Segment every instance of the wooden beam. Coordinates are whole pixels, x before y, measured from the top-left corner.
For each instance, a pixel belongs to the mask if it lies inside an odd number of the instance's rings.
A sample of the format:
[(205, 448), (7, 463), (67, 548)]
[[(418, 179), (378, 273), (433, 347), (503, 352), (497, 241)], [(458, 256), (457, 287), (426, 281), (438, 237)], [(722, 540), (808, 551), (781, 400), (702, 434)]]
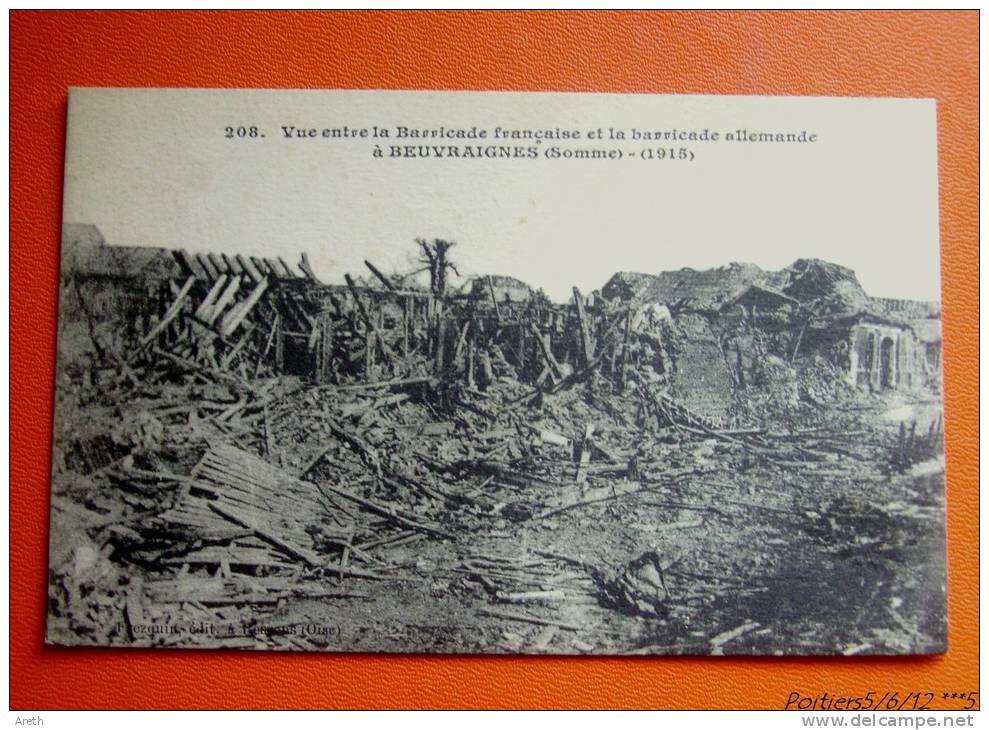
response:
[(282, 257), (277, 257), (277, 262), (280, 266), (284, 272), (284, 277), (291, 279), (300, 278), (289, 266)]
[(216, 319), (225, 308), (230, 304), (239, 288), (240, 282), (240, 278), (235, 276), (231, 276), (227, 285), (223, 292), (215, 302), (211, 304), (203, 318), (208, 324), (212, 326)]
[(276, 310), (273, 319), (270, 324), (269, 333), (264, 347), (259, 355), (254, 371), (254, 377), (258, 376), (265, 357), (267, 356), (275, 341), (279, 324), (280, 315)]
[(249, 518), (234, 511), (226, 505), (222, 506), (215, 503), (210, 503), (209, 507), (220, 516), (240, 526), (250, 530), (259, 538), (270, 544), (286, 554), (305, 563), (310, 567), (326, 567), (339, 574), (356, 577), (361, 577), (380, 580), (385, 578), (376, 574), (357, 569), (344, 567), (323, 562), (315, 553), (300, 547), (277, 535), (272, 531), (255, 524)]
[(269, 258), (263, 258), (262, 260), (267, 269), (270, 274), (279, 279), (284, 279), (285, 275), (280, 266), (276, 262)]
[(221, 257), (229, 272), (237, 275), (241, 275), (245, 273), (243, 269), (237, 261), (235, 257), (231, 257), (224, 253)]
[(220, 274), (227, 274), (231, 273), (226, 264), (219, 256), (213, 253), (208, 253), (207, 255), (208, 259)]
[(539, 329), (534, 323), (530, 323), (530, 330), (536, 338), (543, 356), (555, 379), (558, 381), (562, 379), (563, 375), (559, 365), (552, 353), (550, 348)]
[(227, 277), (224, 275), (216, 279), (206, 296), (195, 311), (195, 316), (200, 319), (204, 320), (211, 307), (220, 295), (227, 281)]
[(492, 277), (490, 275), (486, 277), (487, 285), (495, 312), (496, 318), (500, 321), (501, 315), (499, 305), (493, 283)]
[(156, 325), (141, 339), (140, 344), (142, 348), (156, 338), (169, 324), (179, 313), (184, 302), (196, 279), (195, 275), (190, 275), (183, 285), (176, 297)]
[(403, 328), (402, 351), (403, 357), (408, 357), (410, 349), (410, 327), (412, 327), (414, 319), (413, 310), (414, 299), (410, 297), (402, 297), (403, 313)]
[(220, 364), (223, 370), (227, 370), (235, 357), (243, 348), (247, 343), (250, 338), (251, 332), (247, 330), (240, 339), (223, 357)]
[(284, 369), (284, 348), (285, 340), (283, 320), (280, 313), (276, 313), (275, 323), (274, 321), (275, 335), (274, 345), (275, 347), (275, 372), (279, 374), (283, 373)]
[(235, 257), (238, 263), (251, 280), (256, 284), (265, 278), (248, 259), (239, 254), (238, 253)]
[(587, 365), (594, 359), (594, 346), (591, 335), (584, 304), (584, 299), (578, 288), (574, 287), (573, 292), (579, 329), (583, 359), (583, 363)]
[(364, 334), (364, 379), (368, 382), (372, 382), (376, 381), (374, 367), (377, 348), (376, 347), (377, 340), (375, 330), (371, 328), (366, 328)]
[(220, 332), (225, 337), (229, 336), (241, 323), (247, 316), (255, 306), (268, 287), (267, 279), (262, 279), (249, 294), (247, 298), (233, 307), (222, 319), (220, 325)]
[(307, 255), (304, 251), (301, 254), (300, 262), (298, 266), (309, 279), (314, 282), (319, 283), (319, 281), (312, 269)]
[(329, 314), (324, 312), (319, 321), (321, 337), (320, 335), (317, 368), (317, 380), (320, 384), (329, 382), (332, 368), (333, 336), (333, 323)]
[(371, 501), (344, 489), (327, 483), (314, 484), (321, 492), (328, 493), (350, 500), (367, 509), (386, 518), (390, 519), (407, 528), (427, 533), (445, 539), (456, 540), (455, 536), (438, 528), (424, 524), (402, 514), (393, 506), (384, 506)]
[(379, 270), (369, 261), (365, 260), (364, 262), (366, 266), (382, 283), (389, 291), (395, 291), (396, 288), (392, 282)]
[(368, 312), (363, 301), (358, 294), (357, 288), (352, 278), (349, 274), (345, 274), (345, 280), (349, 290), (356, 304), (359, 313), (369, 331), (374, 333), (377, 344), (383, 355), (392, 363), (395, 359), (395, 355), (385, 341)]
[[(250, 256), (248, 260), (252, 263), (261, 276), (268, 276), (273, 274), (268, 264), (266, 259)], [(277, 274), (275, 274), (276, 278)]]
[(175, 257), (179, 260), (180, 264), (186, 269), (187, 273), (200, 279), (209, 279), (208, 274), (199, 263), (194, 256), (184, 249), (174, 251)]
[(204, 271), (205, 271), (209, 280), (214, 280), (220, 277), (220, 273), (205, 255), (201, 254), (196, 254), (195, 256), (196, 260)]

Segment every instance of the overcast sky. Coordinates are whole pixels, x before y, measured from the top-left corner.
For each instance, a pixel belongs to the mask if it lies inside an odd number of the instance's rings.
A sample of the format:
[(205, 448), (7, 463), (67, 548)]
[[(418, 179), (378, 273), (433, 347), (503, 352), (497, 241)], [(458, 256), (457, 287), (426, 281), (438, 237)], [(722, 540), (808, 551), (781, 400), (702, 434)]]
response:
[[(283, 257), (294, 264), (304, 250), (323, 281), (341, 281), (345, 272), (364, 274), (365, 257), (386, 271), (412, 269), (416, 237), (453, 239), (461, 274), (507, 274), (546, 290), (553, 299), (565, 300), (574, 284), (586, 291), (598, 288), (617, 270), (656, 272), (686, 267), (706, 268), (743, 260), (774, 270), (803, 257), (823, 258), (855, 269), (868, 294), (940, 300), (935, 119), (934, 101), (749, 97), (379, 92), (276, 92), (121, 90), (72, 90), (70, 103), (64, 221), (96, 224), (110, 243)], [(582, 140), (537, 143), (538, 159), (397, 159), (388, 157), (391, 144), (419, 144), (418, 139), (283, 139), (282, 125), (310, 128), (441, 127), (580, 130)], [(629, 130), (707, 129), (723, 135), (720, 142), (641, 143), (586, 140), (587, 132), (611, 127)], [(816, 143), (776, 144), (722, 141), (725, 133), (742, 127), (750, 131), (813, 132)], [(549, 160), (542, 150), (549, 146), (623, 151), (622, 160)], [(627, 154), (661, 146), (688, 147), (694, 161), (646, 160)], [(227, 127), (256, 126), (264, 137), (226, 139)], [(431, 140), (428, 144), (504, 144), (487, 140)], [(374, 143), (380, 143), (385, 157), (373, 158)]]

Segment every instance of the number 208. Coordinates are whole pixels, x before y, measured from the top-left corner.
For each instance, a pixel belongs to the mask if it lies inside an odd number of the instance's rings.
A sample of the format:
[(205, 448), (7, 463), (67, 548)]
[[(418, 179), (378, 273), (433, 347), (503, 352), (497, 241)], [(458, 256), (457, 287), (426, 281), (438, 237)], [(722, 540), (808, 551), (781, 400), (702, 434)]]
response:
[(225, 138), (229, 139), (242, 138), (256, 138), (264, 136), (260, 132), (258, 126), (240, 126), (236, 127), (228, 126), (225, 129)]

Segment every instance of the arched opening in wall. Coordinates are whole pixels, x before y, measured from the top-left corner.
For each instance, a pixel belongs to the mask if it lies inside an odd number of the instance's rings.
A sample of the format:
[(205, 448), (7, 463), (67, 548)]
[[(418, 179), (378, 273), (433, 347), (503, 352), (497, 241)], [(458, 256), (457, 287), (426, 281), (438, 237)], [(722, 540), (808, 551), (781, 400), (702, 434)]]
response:
[(860, 327), (855, 336), (856, 366), (856, 383), (860, 386), (868, 386), (870, 382), (870, 375), (873, 367), (874, 357), (874, 339), (866, 329)]
[(880, 350), (880, 390), (886, 390), (895, 386), (895, 343), (892, 338), (886, 337), (881, 341)]

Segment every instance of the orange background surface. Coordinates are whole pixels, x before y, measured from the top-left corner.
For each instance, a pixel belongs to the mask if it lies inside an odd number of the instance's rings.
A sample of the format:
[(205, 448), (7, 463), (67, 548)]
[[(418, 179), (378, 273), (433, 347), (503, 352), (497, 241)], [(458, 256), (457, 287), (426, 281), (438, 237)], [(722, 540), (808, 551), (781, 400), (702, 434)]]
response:
[[(160, 708), (549, 707), (782, 708), (789, 692), (860, 695), (869, 691), (936, 691), (941, 708), (940, 693), (978, 690), (978, 12), (699, 12), (503, 12), (349, 13), (13, 12), (10, 19), (11, 184), (10, 189), (10, 453), (10, 700), (12, 708)], [(56, 649), (44, 646), (51, 430), (66, 94), (69, 85), (114, 86), (449, 89), (932, 97), (938, 101), (946, 423), (948, 459), (949, 651), (943, 656), (920, 658), (525, 658)]]

